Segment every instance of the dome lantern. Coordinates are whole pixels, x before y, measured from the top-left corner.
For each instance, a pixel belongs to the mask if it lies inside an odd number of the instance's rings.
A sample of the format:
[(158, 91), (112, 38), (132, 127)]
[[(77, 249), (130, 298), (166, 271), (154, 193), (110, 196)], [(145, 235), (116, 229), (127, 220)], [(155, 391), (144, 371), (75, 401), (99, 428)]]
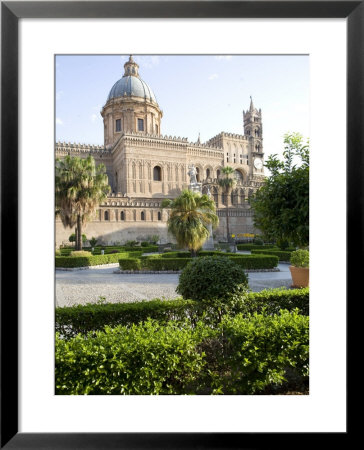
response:
[(124, 65), (124, 77), (127, 76), (134, 76), (138, 77), (139, 76), (138, 72), (139, 66), (133, 59), (132, 55), (130, 55), (129, 59)]

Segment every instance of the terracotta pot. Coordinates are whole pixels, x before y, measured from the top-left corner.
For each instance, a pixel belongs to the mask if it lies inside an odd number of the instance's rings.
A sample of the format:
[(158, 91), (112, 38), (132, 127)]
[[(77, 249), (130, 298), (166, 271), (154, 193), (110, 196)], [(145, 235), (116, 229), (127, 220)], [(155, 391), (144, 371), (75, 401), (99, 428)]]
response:
[(293, 281), (292, 287), (297, 288), (308, 287), (309, 285), (309, 268), (297, 267), (293, 266), (289, 266), (292, 278), (292, 283)]

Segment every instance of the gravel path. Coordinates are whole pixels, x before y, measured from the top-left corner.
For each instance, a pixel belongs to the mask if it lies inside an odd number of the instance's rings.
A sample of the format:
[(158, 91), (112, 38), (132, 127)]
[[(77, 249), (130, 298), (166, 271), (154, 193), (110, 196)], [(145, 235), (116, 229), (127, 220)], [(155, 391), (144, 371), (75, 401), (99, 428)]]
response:
[[(118, 264), (112, 266), (72, 271), (62, 271), (56, 270), (56, 306), (70, 306), (76, 304), (82, 304), (99, 301), (100, 296), (105, 297), (107, 302), (128, 302), (161, 298), (171, 299), (178, 297), (175, 291), (179, 278), (178, 274), (114, 274)], [(291, 287), (291, 278), (288, 264), (279, 264), (280, 272), (252, 272), (248, 274), (250, 290), (256, 292), (269, 288), (284, 287)]]

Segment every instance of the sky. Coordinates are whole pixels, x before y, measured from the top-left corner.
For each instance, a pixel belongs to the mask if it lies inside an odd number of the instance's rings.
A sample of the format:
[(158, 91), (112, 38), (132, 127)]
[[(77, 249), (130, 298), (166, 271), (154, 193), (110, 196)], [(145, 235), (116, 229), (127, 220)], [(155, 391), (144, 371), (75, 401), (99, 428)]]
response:
[[(305, 138), (309, 138), (309, 57), (305, 55), (133, 55), (134, 60), (139, 64), (139, 75), (152, 89), (163, 112), (161, 127), (161, 135), (189, 138), (189, 142), (196, 142), (200, 133), (200, 139), (203, 143), (223, 131), (243, 135), (243, 110), (249, 109), (251, 95), (255, 107), (262, 110), (263, 134), (263, 149), (266, 158), (271, 154), (281, 155), (283, 150), (283, 135), (288, 132), (300, 132)], [(56, 141), (103, 145), (103, 123), (100, 112), (114, 83), (122, 77), (124, 72), (123, 64), (128, 60), (129, 55), (56, 55), (55, 62)]]

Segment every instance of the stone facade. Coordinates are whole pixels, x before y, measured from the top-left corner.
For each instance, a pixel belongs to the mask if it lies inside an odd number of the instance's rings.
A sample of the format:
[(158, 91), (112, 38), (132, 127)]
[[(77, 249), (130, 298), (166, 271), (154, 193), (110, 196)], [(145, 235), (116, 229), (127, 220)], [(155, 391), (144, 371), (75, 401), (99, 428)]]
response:
[[(230, 234), (254, 233), (252, 213), (247, 200), (261, 184), (264, 177), (263, 166), (262, 112), (255, 108), (251, 99), (249, 110), (243, 113), (244, 121), (244, 135), (233, 134), (223, 132), (203, 143), (199, 140), (193, 143), (184, 138), (161, 135), (161, 121), (163, 114), (150, 87), (139, 76), (139, 68), (131, 56), (124, 66), (124, 75), (113, 87), (101, 112), (104, 122), (104, 146), (95, 146), (57, 142), (55, 148), (56, 159), (67, 155), (85, 157), (91, 154), (97, 162), (105, 165), (112, 191), (104, 203), (100, 204), (92, 220), (88, 222), (84, 230), (87, 237), (95, 237), (105, 244), (120, 243), (134, 239), (144, 239), (149, 235), (159, 235), (162, 243), (174, 240), (167, 232), (168, 210), (161, 210), (162, 199), (176, 197), (189, 186), (188, 168), (192, 163), (195, 167), (197, 179), (202, 185), (203, 194), (209, 188), (216, 204), (220, 223), (215, 233), (217, 240), (226, 238), (226, 209), (228, 205)], [(234, 167), (237, 184), (228, 199), (217, 183), (224, 166)], [(72, 230), (64, 228), (60, 220), (56, 218), (56, 246), (67, 242)]]

